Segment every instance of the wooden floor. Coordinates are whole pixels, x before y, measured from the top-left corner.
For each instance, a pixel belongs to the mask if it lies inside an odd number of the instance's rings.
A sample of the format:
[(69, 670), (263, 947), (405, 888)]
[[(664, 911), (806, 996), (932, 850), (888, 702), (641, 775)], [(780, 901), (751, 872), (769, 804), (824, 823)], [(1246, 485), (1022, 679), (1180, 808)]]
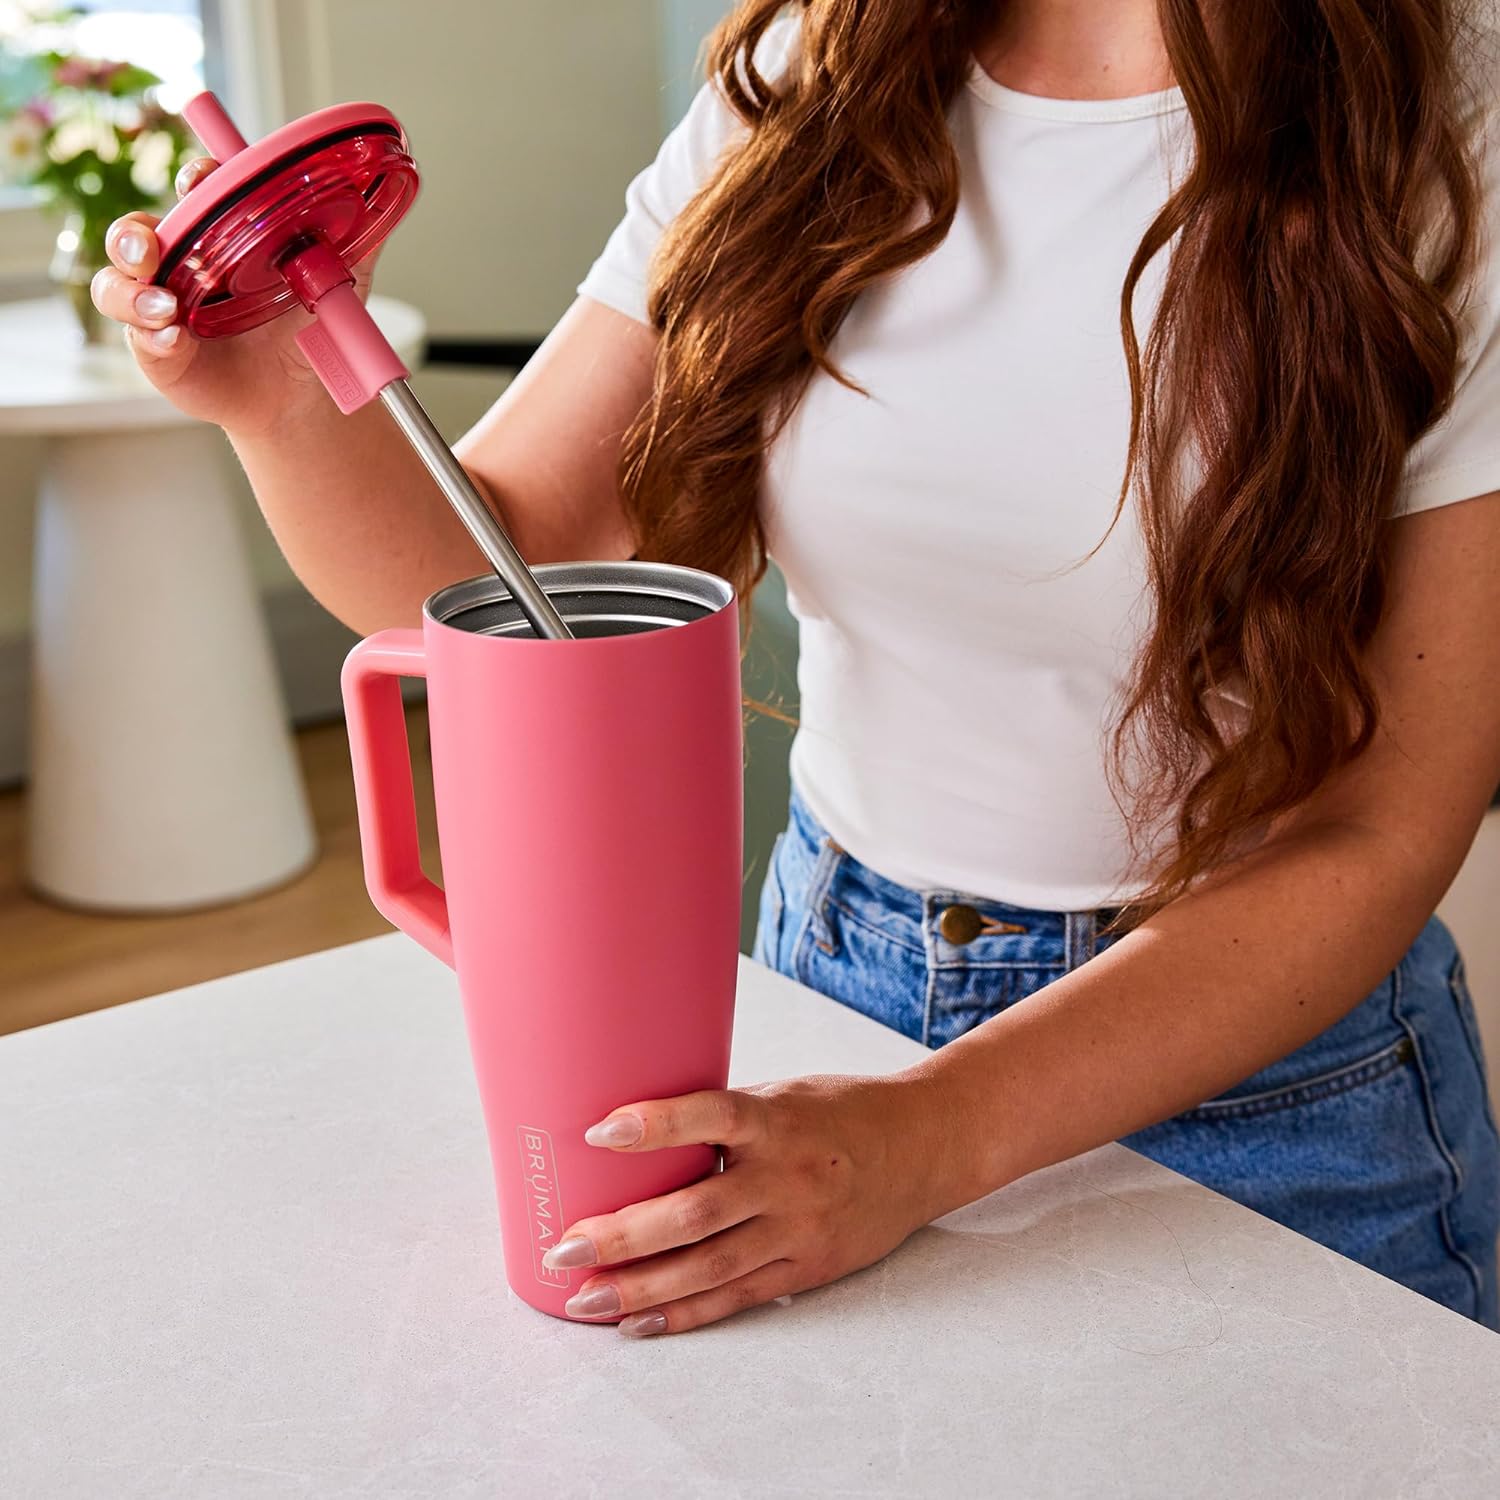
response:
[[(0, 793), (0, 1033), (15, 1031), (389, 931), (389, 926), (372, 908), (363, 885), (347, 743), (342, 723), (302, 732), (299, 747), (322, 852), (314, 868), (291, 884), (254, 900), (206, 912), (164, 917), (105, 917), (75, 913), (37, 899), (25, 889), (22, 878), (24, 799), (19, 792)], [(407, 716), (416, 774), (425, 864), (438, 873), (424, 709), (414, 707)]]

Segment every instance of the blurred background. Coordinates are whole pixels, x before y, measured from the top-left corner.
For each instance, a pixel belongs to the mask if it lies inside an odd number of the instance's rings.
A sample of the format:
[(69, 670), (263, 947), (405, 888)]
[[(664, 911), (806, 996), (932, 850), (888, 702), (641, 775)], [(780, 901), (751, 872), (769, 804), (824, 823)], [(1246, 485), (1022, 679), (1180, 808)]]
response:
[[(338, 669), (352, 638), (302, 591), (283, 564), (218, 434), (182, 433), (128, 378), (128, 360), (109, 330), (87, 329), (86, 285), (99, 231), (122, 192), (146, 202), (184, 149), (171, 113), (198, 87), (214, 87), (251, 139), (307, 111), (348, 98), (383, 102), (405, 123), (424, 177), (422, 197), (383, 252), (377, 286), (392, 336), (405, 341), (419, 395), (452, 441), (483, 412), (561, 313), (622, 212), (624, 189), (684, 110), (699, 80), (700, 45), (728, 0), (227, 0), (92, 0), (64, 11), (38, 0), (0, 0), (0, 1031), (17, 1029), (385, 931), (362, 888), (346, 745), (339, 720)], [(252, 581), (255, 621), (242, 623), (236, 649), (274, 664), (271, 712), (297, 728), (291, 778), (270, 787), (291, 829), (305, 816), (314, 852), (259, 894), (226, 894), (205, 874), (201, 901), (184, 892), (132, 902), (130, 880), (95, 871), (100, 887), (37, 876), (63, 857), (27, 838), (28, 800), (48, 802), (43, 840), (67, 841), (67, 817), (109, 818), (97, 780), (40, 784), (27, 759), (67, 707), (53, 700), (91, 670), (88, 644), (68, 638), (68, 621), (89, 612), (87, 563), (119, 573), (119, 549), (151, 525), (179, 568), (218, 570), (226, 598), (241, 571)], [(1442, 913), (1458, 933), (1492, 1056), (1500, 1055), (1500, 813), (1493, 812)], [(767, 853), (786, 816), (788, 727), (760, 714), (748, 726), (744, 946), (748, 952)], [(795, 714), (796, 637), (775, 568), (759, 593), (745, 689)], [(118, 473), (121, 437), (152, 444), (155, 486), (184, 492), (200, 512), (221, 490), (234, 525), (215, 540), (186, 541)], [(127, 760), (201, 732), (208, 762), (213, 725), (196, 724), (186, 703), (139, 722), (98, 725)], [(421, 704), (409, 709), (419, 783), (426, 744)], [(141, 512), (122, 532), (119, 512), (134, 504)], [(93, 615), (96, 645), (111, 629)], [(426, 851), (437, 864), (429, 815)]]
[[(37, 528), (53, 462), (101, 420), (150, 428), (161, 413), (100, 413), (99, 384), (114, 385), (123, 348), (86, 345), (65, 322), (67, 242), (81, 205), (107, 224), (114, 181), (37, 182), (40, 157), (78, 151), (66, 115), (124, 106), (122, 132), (133, 130), (133, 71), (90, 80), (66, 60), (129, 65), (161, 80), (148, 94), (167, 113), (204, 85), (217, 90), (250, 139), (307, 111), (348, 98), (385, 103), (405, 124), (424, 177), (421, 198), (383, 253), (376, 291), (419, 315), (421, 350), (413, 385), (451, 441), (489, 406), (562, 311), (623, 211), (623, 191), (685, 109), (698, 80), (699, 44), (722, 10), (719, 0), (431, 0), (420, 8), (405, 0), (93, 0), (66, 8), (33, 0), (0, 0), (0, 568), (0, 1031), (12, 1030), (387, 930), (363, 893), (337, 671), (352, 638), (301, 589), (282, 561), (222, 439), (214, 479), (232, 490), (238, 548), (255, 582), (315, 831), (317, 863), (274, 891), (193, 911), (77, 911), (98, 902), (38, 899), (26, 834), (28, 747), (36, 740), (33, 630), (46, 565), (57, 593), (62, 573)], [(767, 848), (785, 819), (789, 728), (758, 715), (750, 725), (744, 945), (748, 951)], [(746, 691), (795, 709), (795, 631), (775, 575), (761, 589)], [(169, 180), (153, 148), (150, 174), (136, 167), (134, 207)], [(80, 389), (48, 392), (49, 409), (37, 411), (38, 341), (46, 335), (44, 380)], [(172, 449), (162, 446), (158, 481), (189, 482)], [(412, 746), (422, 782), (425, 737), (420, 704), (412, 704)], [(44, 330), (37, 324), (39, 298), (51, 301)], [(426, 853), (437, 862), (429, 816)]]

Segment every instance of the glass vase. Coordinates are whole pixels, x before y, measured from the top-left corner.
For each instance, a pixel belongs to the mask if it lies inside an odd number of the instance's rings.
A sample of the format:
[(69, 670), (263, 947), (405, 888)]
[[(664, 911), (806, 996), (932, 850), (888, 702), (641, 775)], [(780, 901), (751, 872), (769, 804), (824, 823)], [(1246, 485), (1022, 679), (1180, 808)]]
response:
[(90, 345), (102, 345), (114, 342), (118, 336), (118, 325), (100, 313), (92, 301), (91, 284), (94, 276), (108, 261), (101, 246), (96, 247), (86, 232), (86, 220), (80, 212), (70, 212), (58, 233), (49, 270), (50, 279), (66, 297), (77, 319), (83, 341)]

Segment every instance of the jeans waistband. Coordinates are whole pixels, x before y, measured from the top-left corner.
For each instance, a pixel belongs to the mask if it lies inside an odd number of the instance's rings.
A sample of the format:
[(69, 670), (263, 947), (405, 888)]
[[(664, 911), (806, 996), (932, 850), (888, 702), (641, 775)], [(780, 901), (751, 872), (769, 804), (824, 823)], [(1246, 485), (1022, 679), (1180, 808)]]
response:
[(1097, 930), (1104, 927), (1124, 913), (1124, 918), (1112, 936), (1118, 936), (1129, 930), (1136, 918), (1131, 907), (1104, 907), (1071, 913), (1024, 907), (958, 890), (938, 889), (917, 889), (894, 881), (869, 868), (839, 846), (814, 813), (794, 782), (789, 797), (789, 823), (811, 847), (830, 845), (844, 856), (846, 878), (856, 879), (872, 899), (891, 910), (902, 912), (920, 922), (934, 894), (974, 908), (983, 916), (1002, 921), (1010, 914), (1018, 923), (1024, 915), (1029, 930), (1038, 931), (1056, 925), (1060, 936), (1069, 919), (1090, 918)]

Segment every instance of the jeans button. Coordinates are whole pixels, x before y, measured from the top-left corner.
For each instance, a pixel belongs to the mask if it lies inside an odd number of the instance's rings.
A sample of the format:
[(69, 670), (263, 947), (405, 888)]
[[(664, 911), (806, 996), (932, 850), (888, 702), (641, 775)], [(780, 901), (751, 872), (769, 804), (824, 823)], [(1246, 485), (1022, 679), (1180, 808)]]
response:
[(983, 930), (984, 922), (980, 914), (974, 907), (964, 904), (955, 904), (944, 908), (939, 917), (939, 931), (945, 940), (955, 946), (962, 946), (972, 941)]

